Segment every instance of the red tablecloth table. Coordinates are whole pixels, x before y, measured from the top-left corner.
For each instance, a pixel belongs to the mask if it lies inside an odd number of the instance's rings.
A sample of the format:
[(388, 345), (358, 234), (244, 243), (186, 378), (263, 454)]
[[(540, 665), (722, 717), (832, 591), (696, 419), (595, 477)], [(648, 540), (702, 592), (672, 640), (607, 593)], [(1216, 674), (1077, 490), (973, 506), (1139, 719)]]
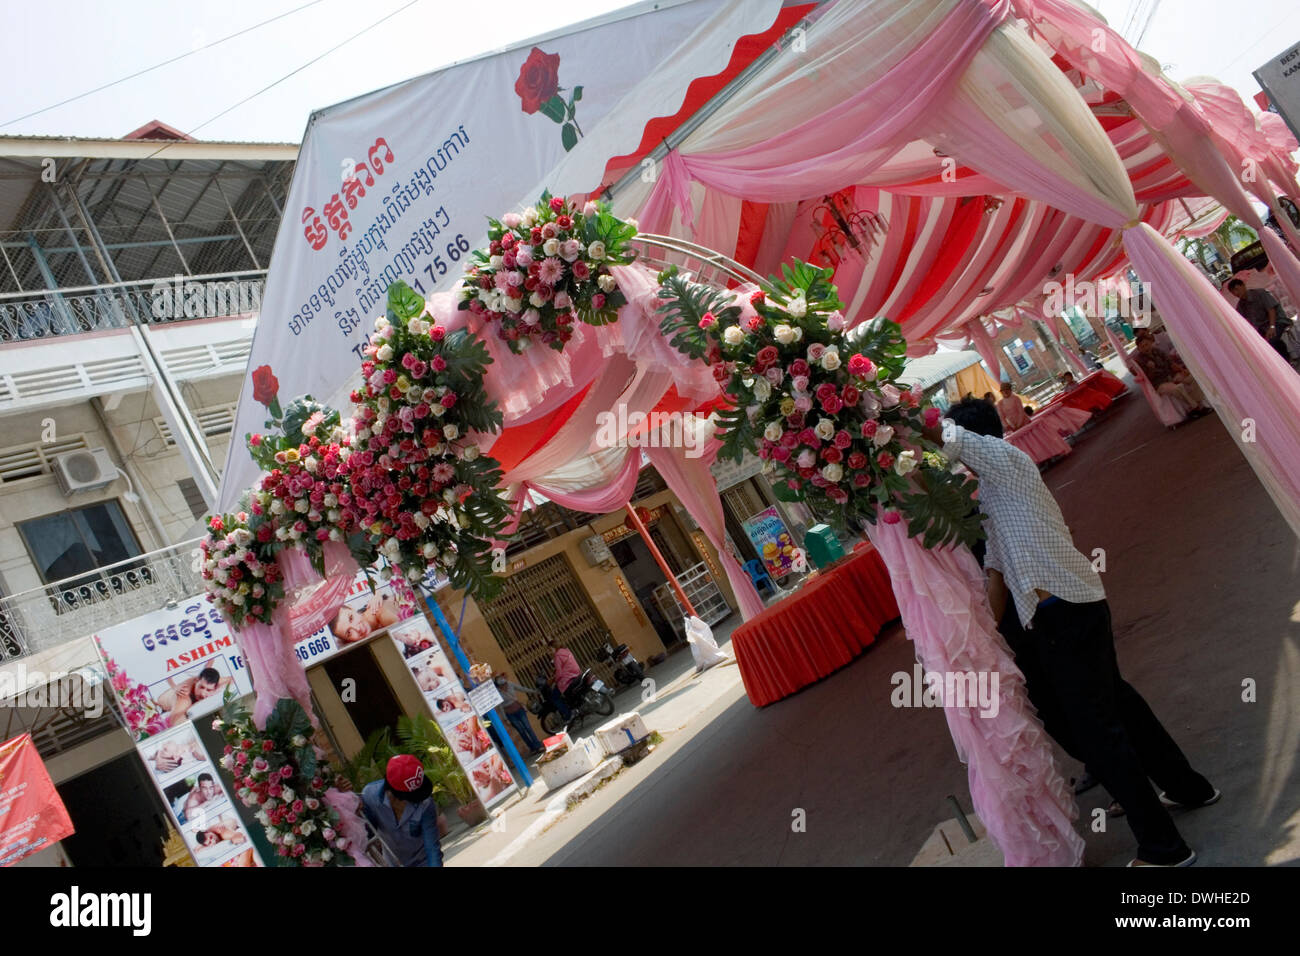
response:
[(884, 624), (900, 616), (884, 563), (873, 547), (862, 548), (735, 630), (730, 640), (750, 702), (760, 707), (791, 695), (850, 663), (874, 640)]
[(1107, 370), (1099, 369), (1085, 377), (1079, 384), (1085, 387), (1093, 388), (1103, 392), (1113, 398), (1126, 392), (1127, 388), (1122, 380)]

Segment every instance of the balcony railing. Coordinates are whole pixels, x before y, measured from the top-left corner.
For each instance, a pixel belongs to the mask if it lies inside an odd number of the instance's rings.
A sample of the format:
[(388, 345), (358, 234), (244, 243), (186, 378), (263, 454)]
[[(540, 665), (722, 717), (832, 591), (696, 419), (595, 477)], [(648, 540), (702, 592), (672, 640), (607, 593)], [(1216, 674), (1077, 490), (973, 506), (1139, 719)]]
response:
[(161, 608), (171, 600), (182, 601), (203, 591), (202, 579), (197, 569), (198, 538), (58, 582), (0, 598), (0, 660), (12, 659), (45, 650)]
[(260, 311), (266, 274), (264, 270), (145, 280), (114, 284), (0, 294), (0, 342), (22, 341), (127, 327), (138, 320), (150, 324), (164, 324), (191, 319), (233, 316)]

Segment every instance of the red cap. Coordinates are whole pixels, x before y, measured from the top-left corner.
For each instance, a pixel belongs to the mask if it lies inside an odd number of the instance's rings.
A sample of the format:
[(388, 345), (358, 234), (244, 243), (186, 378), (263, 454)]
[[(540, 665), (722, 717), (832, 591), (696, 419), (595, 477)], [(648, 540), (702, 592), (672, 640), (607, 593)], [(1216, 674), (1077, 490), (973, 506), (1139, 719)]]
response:
[(386, 770), (386, 779), (389, 785), (393, 790), (404, 793), (408, 793), (414, 791), (420, 787), (424, 780), (424, 772), (421, 762), (415, 757), (406, 753), (392, 757), (389, 761)]

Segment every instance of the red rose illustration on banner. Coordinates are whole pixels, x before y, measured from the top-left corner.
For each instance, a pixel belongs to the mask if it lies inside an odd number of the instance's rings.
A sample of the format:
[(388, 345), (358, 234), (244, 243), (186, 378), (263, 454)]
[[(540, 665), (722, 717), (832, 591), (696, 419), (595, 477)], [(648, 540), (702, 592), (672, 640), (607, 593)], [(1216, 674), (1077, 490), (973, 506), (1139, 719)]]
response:
[(571, 90), (567, 102), (560, 94), (565, 90), (559, 84), (560, 55), (546, 53), (539, 48), (533, 47), (527, 59), (522, 65), (514, 90), (520, 96), (523, 112), (530, 114), (541, 113), (561, 125), (562, 142), (566, 151), (571, 150), (583, 134), (576, 120), (575, 104), (582, 99), (583, 86), (576, 86)]
[(263, 365), (253, 371), (252, 378), (254, 388), (253, 395), (254, 400), (268, 408), (273, 416), (278, 419), (281, 415), (278, 399), (279, 382), (269, 365)]

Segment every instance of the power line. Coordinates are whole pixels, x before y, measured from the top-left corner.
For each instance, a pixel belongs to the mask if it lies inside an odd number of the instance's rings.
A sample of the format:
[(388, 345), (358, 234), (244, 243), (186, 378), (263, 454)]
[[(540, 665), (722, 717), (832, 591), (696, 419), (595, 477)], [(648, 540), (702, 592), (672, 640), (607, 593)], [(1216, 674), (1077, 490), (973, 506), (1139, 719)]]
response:
[[(421, 0), (411, 0), (407, 3), (364, 28), (285, 75), (236, 103), (188, 131), (186, 135), (192, 135), (199, 130), (287, 80), (400, 13), (419, 2)], [(167, 149), (172, 143), (167, 143), (143, 159), (151, 159)]]
[(0, 124), (2, 128), (55, 109), (136, 78), (251, 32), (269, 24), (321, 3), (324, 0), (311, 0), (307, 3), (281, 14), (219, 39), (199, 48), (192, 50), (92, 89)]

